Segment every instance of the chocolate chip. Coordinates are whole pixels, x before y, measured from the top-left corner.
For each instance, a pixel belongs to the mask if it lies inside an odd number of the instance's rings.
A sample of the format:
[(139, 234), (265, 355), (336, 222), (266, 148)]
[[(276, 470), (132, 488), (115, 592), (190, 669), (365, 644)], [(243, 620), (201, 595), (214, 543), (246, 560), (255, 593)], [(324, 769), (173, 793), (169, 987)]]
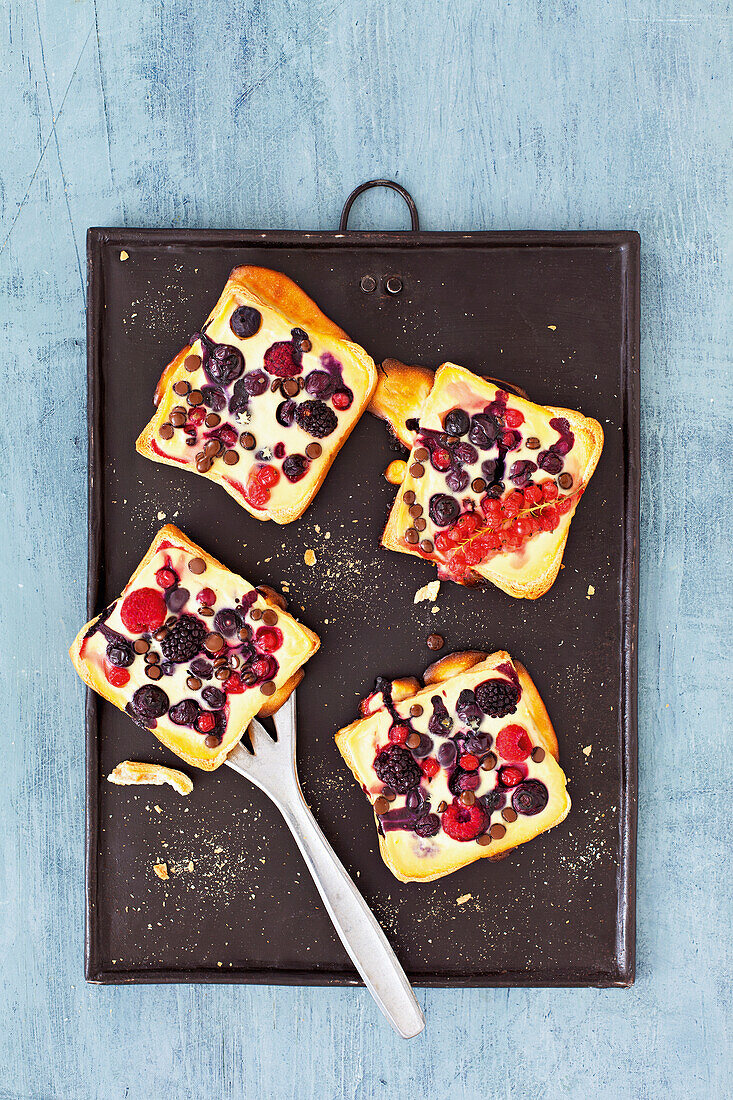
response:
[(231, 670), (236, 670), (240, 667), (241, 661), (240, 657), (236, 654), (232, 654), (229, 659), (228, 665)]
[(201, 356), (194, 354), (189, 354), (184, 361), (184, 366), (187, 371), (191, 372), (195, 371), (201, 367), (202, 361)]
[(243, 449), (248, 450), (253, 450), (256, 445), (256, 439), (251, 433), (245, 432), (241, 434), (239, 442)]
[(214, 614), (214, 609), (206, 605), (202, 605), (199, 609), (199, 615), (206, 617), (212, 617)]
[(497, 761), (496, 756), (492, 753), (488, 753), (484, 759), (481, 764), (481, 769), (484, 771), (491, 771), (495, 768)]
[(197, 691), (201, 688), (202, 684), (201, 680), (193, 676), (189, 676), (186, 681), (186, 685), (190, 691)]
[(421, 738), (420, 734), (413, 732), (407, 738), (405, 743), (409, 749), (414, 749), (420, 746), (421, 742)]
[(533, 761), (539, 763), (543, 761), (545, 757), (545, 750), (540, 746), (536, 746), (531, 753), (531, 757)]
[(273, 379), (270, 385), (270, 390), (274, 393), (281, 387), (282, 383), (282, 379), (278, 377)]
[(185, 396), (190, 393), (192, 388), (190, 383), (187, 380), (183, 379), (174, 384), (173, 391), (179, 396)]
[(426, 539), (420, 543), (420, 548), (424, 553), (429, 554), (433, 553), (434, 549), (433, 541)]
[(160, 679), (162, 675), (162, 671), (160, 667), (156, 664), (149, 664), (146, 669), (146, 675), (152, 680), (156, 680)]
[(423, 462), (429, 458), (429, 452), (425, 447), (421, 447), (416, 449), (414, 453), (414, 457), (417, 462)]
[(322, 446), (316, 442), (308, 444), (305, 450), (306, 457), (312, 460), (318, 458), (322, 453)]
[(246, 641), (250, 638), (251, 634), (251, 629), (245, 627), (238, 631), (238, 638), (242, 641)]
[(206, 747), (211, 748), (217, 747), (220, 743), (219, 739), (216, 735), (208, 734), (205, 739), (204, 743)]
[(305, 339), (301, 340), (300, 344), (300, 348), (303, 353), (311, 352), (312, 348), (312, 343), (310, 339), (306, 337)]
[(220, 667), (223, 665), (227, 665), (228, 661), (226, 656), (220, 656), (215, 659), (214, 664), (214, 668)]
[(389, 802), (385, 798), (380, 796), (375, 801), (373, 805), (374, 812), (378, 815), (382, 815), (388, 812), (389, 808)]
[(558, 483), (561, 488), (566, 490), (570, 488), (573, 483), (573, 479), (571, 474), (567, 472), (562, 472), (558, 478)]
[(174, 434), (174, 426), (170, 423), (165, 423), (160, 427), (158, 435), (165, 440), (168, 440), (172, 438)]
[(424, 710), (423, 706), (419, 704), (413, 704), (410, 708), (409, 713), (411, 717), (418, 717), (422, 715)]
[(135, 653), (139, 654), (143, 654), (147, 652), (150, 647), (148, 642), (145, 639), (141, 638), (136, 640), (133, 644), (133, 649)]
[(211, 428), (215, 427), (219, 425), (221, 421), (221, 417), (217, 414), (212, 412), (208, 414), (205, 418), (205, 425)]
[(278, 614), (273, 610), (269, 609), (263, 612), (262, 619), (263, 623), (269, 626), (273, 626), (277, 624), (278, 620)]
[(473, 791), (467, 790), (462, 793), (459, 797), (459, 801), (466, 806), (471, 806), (476, 802), (476, 797)]
[(434, 651), (440, 650), (444, 644), (444, 638), (436, 633), (428, 636), (427, 643), (428, 648)]
[(209, 633), (204, 640), (204, 645), (209, 652), (213, 653), (217, 653), (224, 647), (224, 639), (219, 633)]
[(212, 463), (211, 459), (207, 457), (200, 457), (196, 462), (196, 467), (198, 472), (203, 474), (209, 472), (210, 468), (211, 470)]
[(411, 505), (409, 509), (409, 513), (411, 517), (420, 517), (423, 512), (423, 508), (420, 504), (416, 503)]
[(262, 618), (263, 614), (262, 610), (257, 607), (253, 607), (250, 613), (250, 618), (254, 621), (258, 621)]
[(204, 455), (209, 458), (213, 458), (217, 456), (221, 450), (223, 445), (220, 440), (212, 439), (207, 442), (204, 447)]
[(267, 681), (260, 686), (260, 691), (266, 696), (272, 696), (276, 690), (276, 686), (274, 681)]
[(182, 427), (185, 423), (187, 418), (185, 412), (181, 410), (174, 410), (170, 413), (170, 422), (175, 427)]
[(528, 437), (525, 441), (525, 447), (530, 450), (536, 450), (540, 448), (540, 442), (539, 438), (535, 437)]
[(419, 532), (423, 532), (426, 528), (427, 524), (424, 518), (420, 517), (414, 521), (414, 525), (415, 529)]
[(417, 531), (413, 528), (409, 528), (405, 533), (404, 537), (406, 542), (411, 545), (416, 545), (419, 541), (419, 535)]
[(195, 575), (199, 575), (204, 573), (206, 569), (206, 563), (202, 557), (194, 557), (189, 561), (188, 566), (189, 570)]
[(479, 493), (483, 492), (486, 487), (486, 481), (482, 478), (475, 478), (471, 484), (471, 488), (475, 493)]
[(190, 435), (192, 436), (187, 436), (185, 442), (187, 446), (192, 447), (197, 445), (197, 435)]
[(230, 671), (226, 665), (221, 666), (215, 670), (214, 674), (217, 679), (221, 681), (228, 679)]
[(166, 637), (168, 632), (166, 628), (161, 628), (155, 632), (153, 636), (156, 640), (161, 641)]
[(299, 391), (298, 382), (292, 378), (284, 381), (282, 387), (283, 392), (286, 397), (295, 397)]
[(510, 823), (516, 821), (518, 816), (516, 812), (513, 808), (509, 807), (505, 807), (502, 811), (502, 816), (504, 820)]
[(240, 676), (241, 680), (248, 686), (252, 686), (256, 681), (256, 674), (250, 670), (243, 670)]
[(389, 787), (384, 787), (382, 791), (382, 797), (388, 801), (386, 802), (391, 802), (395, 801), (396, 797), (396, 792)]
[(224, 463), (230, 466), (236, 465), (239, 461), (239, 453), (235, 450), (227, 450), (224, 454), (223, 459)]
[(437, 812), (443, 814), (447, 808), (447, 803), (444, 799), (438, 805)]
[(187, 401), (189, 405), (195, 407), (201, 405), (203, 402), (203, 394), (198, 390), (192, 390), (187, 396)]
[(493, 839), (500, 839), (504, 837), (506, 833), (506, 827), (497, 821), (496, 823), (492, 824), (490, 828), (490, 834)]
[(145, 664), (155, 664), (159, 663), (160, 659), (159, 654), (150, 651), (145, 654), (144, 658)]
[(409, 468), (409, 472), (411, 476), (417, 479), (421, 478), (424, 474), (425, 471), (423, 466), (418, 462), (412, 464)]
[(416, 496), (413, 490), (407, 490), (403, 495), (403, 500), (406, 505), (411, 505), (415, 502)]
[(482, 846), (487, 846), (491, 844), (491, 835), (484, 833), (479, 836), (476, 840), (477, 845)]

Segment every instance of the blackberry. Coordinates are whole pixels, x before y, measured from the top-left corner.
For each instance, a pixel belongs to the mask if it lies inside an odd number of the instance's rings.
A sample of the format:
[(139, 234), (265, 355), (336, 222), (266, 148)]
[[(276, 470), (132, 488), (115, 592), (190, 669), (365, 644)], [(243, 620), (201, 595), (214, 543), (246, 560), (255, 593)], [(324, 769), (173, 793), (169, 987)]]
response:
[(181, 663), (187, 662), (197, 654), (201, 649), (207, 630), (203, 623), (192, 615), (182, 615), (161, 642), (161, 650), (166, 660)]
[(301, 429), (316, 438), (323, 438), (329, 435), (336, 429), (338, 422), (336, 415), (322, 400), (307, 400), (298, 405), (295, 415), (295, 420)]
[(419, 786), (421, 779), (421, 771), (410, 752), (397, 745), (393, 745), (378, 754), (374, 762), (374, 769), (379, 779), (397, 793), (406, 794)]
[(476, 700), (483, 711), (492, 718), (502, 718), (512, 713), (516, 710), (519, 697), (519, 690), (514, 684), (502, 679), (492, 679), (484, 682), (477, 687), (475, 692)]

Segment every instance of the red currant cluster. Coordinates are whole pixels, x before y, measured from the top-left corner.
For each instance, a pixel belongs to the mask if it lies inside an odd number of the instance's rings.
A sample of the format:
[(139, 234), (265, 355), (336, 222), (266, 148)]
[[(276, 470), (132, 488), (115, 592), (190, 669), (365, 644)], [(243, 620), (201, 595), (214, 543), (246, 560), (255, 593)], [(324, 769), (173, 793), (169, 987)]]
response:
[(245, 495), (251, 506), (259, 508), (264, 507), (270, 499), (270, 490), (280, 479), (280, 472), (272, 465), (253, 466), (249, 475)]

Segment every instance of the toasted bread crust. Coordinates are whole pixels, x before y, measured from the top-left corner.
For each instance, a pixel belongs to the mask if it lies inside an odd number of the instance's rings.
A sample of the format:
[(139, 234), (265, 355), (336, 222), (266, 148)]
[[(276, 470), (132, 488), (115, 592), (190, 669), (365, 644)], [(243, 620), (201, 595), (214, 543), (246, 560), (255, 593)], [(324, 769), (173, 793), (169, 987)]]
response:
[[(490, 672), (506, 662), (513, 664), (523, 690), (522, 705), (526, 706), (533, 725), (532, 736), (557, 763), (559, 754), (557, 738), (547, 711), (536, 687), (525, 667), (512, 659), (506, 651), (498, 651), (490, 655), (471, 650), (450, 654), (428, 667), (423, 678), (425, 685), (413, 694), (402, 698), (401, 703), (428, 702), (436, 684), (475, 673)], [(540, 829), (513, 842), (510, 831), (501, 839), (484, 848), (474, 844), (462, 844), (458, 859), (421, 863), (408, 855), (403, 855), (393, 833), (379, 835), (380, 852), (387, 867), (401, 882), (431, 882), (479, 859), (499, 860), (514, 848), (563, 820), (570, 810), (570, 800), (565, 789), (564, 797), (552, 822)], [(366, 734), (382, 707), (338, 730), (335, 738), (338, 749), (360, 785), (368, 783), (357, 756), (357, 750), (361, 736)], [(440, 680), (431, 680), (437, 667), (438, 673), (454, 669), (453, 675), (440, 676)], [(563, 785), (566, 779), (558, 768)]]
[[(95, 668), (81, 657), (81, 648), (86, 632), (100, 616), (96, 615), (81, 628), (69, 650), (69, 654), (76, 671), (87, 686), (123, 711), (127, 700), (121, 690), (108, 683), (105, 677), (95, 673)], [(201, 557), (209, 566), (231, 572), (220, 562), (201, 547), (196, 544), (174, 525), (168, 523), (158, 531), (146, 553), (123, 590), (132, 588), (136, 579), (147, 567), (162, 542), (169, 541), (194, 556)], [(228, 754), (245, 733), (246, 725), (242, 728), (236, 741), (223, 744), (221, 751), (208, 757), (193, 755), (173, 744), (167, 730), (159, 726), (153, 733), (162, 743), (187, 763), (203, 770), (214, 770), (222, 764)], [(303, 671), (300, 667), (283, 686), (271, 697), (264, 699), (258, 714), (271, 714), (285, 701), (299, 681), (296, 677), (299, 671), (302, 679)], [(305, 663), (320, 647), (320, 637), (301, 623), (295, 623), (308, 647), (301, 664)], [(281, 607), (260, 594), (273, 610), (282, 611)], [(269, 709), (277, 698), (281, 700), (273, 709)]]
[(382, 362), (379, 368), (377, 385), (368, 408), (369, 412), (386, 422), (392, 433), (401, 444), (410, 450), (415, 436), (415, 431), (407, 427), (406, 420), (419, 417), (419, 411), (433, 386), (434, 373), (432, 369), (420, 366), (411, 366), (403, 363), (396, 359), (388, 358)]
[[(362, 383), (354, 392), (354, 402), (341, 422), (345, 428), (333, 452), (324, 446), (316, 477), (307, 481), (299, 495), (294, 496), (288, 506), (257, 509), (249, 503), (229, 467), (219, 468), (217, 464), (202, 476), (221, 485), (250, 515), (261, 521), (272, 520), (279, 524), (286, 524), (299, 518), (305, 511), (318, 491), (333, 461), (368, 405), (377, 383), (377, 371), (373, 361), (363, 348), (350, 341), (346, 333), (326, 316), (312, 299), (292, 280), (282, 273), (255, 266), (242, 266), (233, 270), (217, 302), (206, 321), (207, 325), (220, 315), (233, 295), (239, 295), (278, 312), (291, 327), (300, 327), (331, 342), (335, 351), (341, 354), (359, 376)], [(160, 463), (197, 472), (191, 462), (166, 455), (154, 444), (159, 430), (176, 400), (170, 389), (176, 375), (183, 370), (183, 364), (193, 345), (188, 343), (163, 371), (156, 388), (154, 402), (157, 410), (136, 441), (136, 450), (145, 457)]]

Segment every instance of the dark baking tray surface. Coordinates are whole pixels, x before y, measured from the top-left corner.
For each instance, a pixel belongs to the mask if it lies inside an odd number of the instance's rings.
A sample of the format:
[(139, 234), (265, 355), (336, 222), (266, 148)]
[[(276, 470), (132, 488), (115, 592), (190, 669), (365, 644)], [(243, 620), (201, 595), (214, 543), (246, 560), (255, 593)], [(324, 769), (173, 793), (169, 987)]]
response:
[[(306, 796), (326, 834), (386, 930), (412, 981), (426, 985), (628, 985), (634, 976), (634, 874), (636, 803), (636, 658), (639, 454), (639, 237), (634, 233), (318, 233), (92, 229), (88, 237), (90, 496), (89, 612), (93, 614), (118, 595), (165, 517), (253, 583), (288, 584), (292, 609), (322, 636), (322, 646), (299, 689), (298, 765)], [(302, 520), (286, 527), (256, 522), (216, 485), (137, 456), (133, 442), (152, 412), (151, 396), (162, 368), (206, 317), (234, 265), (267, 265), (290, 275), (378, 361), (389, 356), (433, 366), (447, 360), (519, 384), (537, 401), (577, 408), (601, 420), (607, 440), (599, 466), (573, 523), (561, 575), (548, 594), (536, 602), (514, 600), (493, 587), (481, 592), (443, 583), (433, 615), (430, 603), (413, 604), (414, 592), (435, 575), (431, 566), (379, 548), (379, 538), (395, 490), (381, 476), (396, 452), (382, 423), (365, 414)], [(357, 980), (284, 824), (263, 795), (228, 768), (193, 773), (194, 793), (183, 799), (168, 788), (114, 787), (103, 779), (121, 759), (179, 762), (115, 708), (90, 693), (87, 704), (87, 979), (105, 982), (177, 982), (200, 981), (355, 984)], [(332, 734), (351, 719), (377, 674), (417, 674), (431, 661), (425, 637), (435, 629), (445, 635), (447, 648), (507, 649), (528, 666), (554, 721), (574, 806), (566, 822), (494, 864), (482, 861), (430, 885), (400, 885), (381, 863), (370, 809), (335, 748)], [(403, 292), (391, 297), (381, 289), (385, 275), (401, 276)], [(152, 871), (159, 859), (173, 872), (165, 884)], [(372, 295), (359, 288), (363, 274), (380, 283)], [(318, 555), (313, 569), (302, 561), (308, 547)]]

